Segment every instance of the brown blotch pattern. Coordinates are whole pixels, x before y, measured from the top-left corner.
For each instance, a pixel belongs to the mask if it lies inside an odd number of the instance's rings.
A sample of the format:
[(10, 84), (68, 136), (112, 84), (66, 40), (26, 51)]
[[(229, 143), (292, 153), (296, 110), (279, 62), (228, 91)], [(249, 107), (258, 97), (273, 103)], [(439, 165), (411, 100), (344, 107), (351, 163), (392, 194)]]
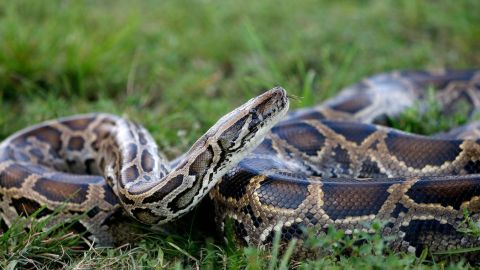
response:
[(140, 208), (136, 208), (132, 210), (132, 211), (133, 216), (137, 219), (140, 220), (145, 223), (150, 224), (156, 223), (160, 221), (161, 219), (159, 216), (154, 214), (151, 210), (147, 209)]
[(206, 150), (206, 151), (197, 156), (195, 160), (192, 163), (189, 169), (189, 174), (198, 176), (198, 179), (202, 179), (206, 173), (212, 163), (213, 157), (214, 155), (213, 150), (211, 146), (209, 146)]
[(285, 176), (278, 175), (274, 179), (268, 178), (262, 182), (260, 186), (256, 191), (258, 195), (259, 199), (262, 204), (280, 208), (297, 209), (300, 204), (305, 200), (308, 194), (308, 187), (309, 183), (306, 181), (301, 182), (292, 178)]
[(153, 169), (155, 164), (154, 163), (154, 159), (152, 155), (150, 154), (148, 150), (144, 150), (142, 153), (141, 158), (141, 165), (144, 171), (149, 172), (151, 172)]
[(376, 162), (372, 161), (372, 159), (370, 158), (366, 158), (362, 163), (360, 170), (358, 173), (358, 177), (361, 178), (372, 178), (389, 177), (384, 173), (382, 173)]
[(44, 158), (44, 156), (40, 149), (36, 148), (33, 148), (29, 150), (29, 154), (34, 157), (38, 159), (39, 160), (45, 159)]
[(303, 152), (308, 155), (312, 156), (317, 155), (317, 152), (320, 151), (324, 144), (325, 140), (324, 136), (320, 133), (313, 127), (305, 123), (297, 123), (293, 124), (287, 124), (273, 127), (271, 131), (281, 139), (287, 142), (298, 150)]
[(89, 125), (95, 118), (96, 117), (91, 117), (87, 118), (82, 118), (70, 120), (63, 122), (62, 124), (68, 127), (69, 129), (77, 131), (78, 130), (82, 130), (86, 129)]
[(242, 128), (245, 124), (249, 116), (245, 116), (240, 119), (233, 125), (223, 132), (219, 137), (218, 143), (221, 148), (226, 150), (230, 148), (235, 142), (238, 138), (239, 135)]
[(323, 121), (323, 123), (327, 124), (329, 128), (338, 134), (344, 136), (348, 141), (352, 141), (357, 144), (361, 144), (365, 139), (376, 131), (377, 131), (376, 127), (372, 125), (368, 125), (356, 123), (347, 122), (331, 121)]
[(147, 143), (146, 137), (144, 133), (143, 132), (139, 132), (138, 134), (139, 138), (139, 142), (143, 145), (146, 145)]
[(437, 140), (429, 138), (418, 136), (403, 134), (393, 131), (388, 134), (385, 142), (391, 154), (401, 161), (405, 162), (407, 166), (415, 168), (422, 168), (428, 165), (440, 166), (446, 162), (455, 160), (459, 153), (461, 152), (460, 145), (462, 141)]
[(85, 141), (82, 137), (78, 136), (74, 136), (72, 137), (71, 137), (68, 143), (68, 148), (69, 150), (78, 151), (82, 150), (84, 146)]
[(170, 179), (170, 181), (165, 184), (165, 185), (150, 196), (145, 198), (142, 203), (152, 203), (160, 201), (171, 192), (180, 186), (183, 182), (183, 175), (179, 175), (175, 177)]
[(380, 209), (387, 198), (389, 194), (387, 190), (391, 184), (369, 182), (365, 181), (349, 182), (345, 183), (340, 180), (328, 179), (330, 180), (324, 182), (322, 187), (324, 195), (324, 206), (323, 208), (328, 215), (333, 219), (341, 219), (350, 216), (360, 216), (373, 214), (377, 214)]
[(139, 176), (139, 172), (137, 166), (135, 165), (133, 165), (129, 167), (124, 169), (123, 172), (123, 177), (124, 183), (131, 182), (135, 181)]
[(406, 194), (417, 203), (434, 204), (439, 204), (443, 206), (451, 206), (455, 209), (460, 209), (461, 204), (466, 201), (468, 201), (475, 196), (480, 196), (480, 179), (476, 178), (470, 179), (453, 179), (445, 176), (444, 178), (434, 179), (423, 178), (411, 187)]
[(257, 175), (257, 173), (244, 170), (241, 170), (231, 176), (225, 175), (223, 179), (217, 186), (219, 191), (221, 195), (227, 198), (233, 198), (237, 200), (244, 196), (246, 194), (246, 190), (251, 180), (251, 178)]
[(118, 200), (117, 196), (114, 193), (111, 187), (106, 184), (105, 184), (102, 186), (104, 191), (104, 200), (110, 204), (111, 205), (115, 205), (119, 203)]
[(405, 234), (404, 240), (412, 246), (416, 246), (416, 253), (418, 257), (421, 254), (424, 248), (428, 247), (429, 250), (434, 251), (444, 249), (450, 247), (461, 246), (461, 241), (467, 237), (464, 233), (459, 232), (450, 224), (443, 224), (436, 220), (411, 220), (407, 226), (402, 226), (401, 229)]
[(358, 91), (356, 95), (355, 94), (355, 99), (348, 99), (343, 102), (337, 104), (333, 106), (332, 105), (332, 109), (339, 111), (350, 113), (354, 114), (368, 107), (371, 103), (371, 96), (365, 91)]
[(126, 158), (125, 162), (130, 162), (134, 160), (136, 158), (137, 154), (138, 148), (136, 144), (131, 143), (127, 145), (126, 150)]
[(88, 192), (88, 184), (82, 184), (62, 182), (44, 177), (37, 179), (32, 189), (46, 197), (50, 200), (57, 202), (65, 202), (65, 201), (79, 204), (87, 200), (86, 196)]
[(12, 164), (6, 168), (2, 171), (0, 171), (0, 187), (9, 188), (21, 188), (22, 184), (24, 181), (31, 173), (29, 173), (27, 169), (23, 166), (18, 164)]
[[(11, 203), (18, 213), (27, 216), (34, 214), (35, 212), (41, 208), (41, 205), (35, 201), (24, 197), (20, 198), (13, 198), (11, 199), (12, 203)], [(45, 208), (44, 207), (35, 217), (40, 218), (49, 214), (53, 213), (54, 212)]]
[(44, 126), (27, 133), (29, 134), (25, 137), (30, 137), (30, 136), (38, 138), (39, 140), (47, 143), (57, 152), (61, 149), (62, 143), (61, 138), (60, 140), (61, 133), (60, 131), (54, 128), (48, 126)]

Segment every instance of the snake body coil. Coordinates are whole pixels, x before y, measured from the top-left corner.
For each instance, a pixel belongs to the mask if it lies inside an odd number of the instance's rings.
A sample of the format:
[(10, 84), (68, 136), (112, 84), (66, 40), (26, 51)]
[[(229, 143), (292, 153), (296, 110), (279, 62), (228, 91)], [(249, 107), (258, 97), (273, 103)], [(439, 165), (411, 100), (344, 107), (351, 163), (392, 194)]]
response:
[(400, 72), (377, 75), (345, 89), (339, 95), (319, 106), (293, 112), (284, 117), (288, 107), (288, 100), (284, 89), (275, 88), (255, 98), (223, 117), (179, 159), (170, 163), (160, 154), (154, 141), (142, 126), (119, 117), (105, 114), (80, 115), (51, 121), (20, 131), (6, 139), (0, 146), (0, 215), (7, 226), (22, 216), (31, 214), (42, 206), (47, 206), (36, 218), (43, 218), (59, 206), (64, 206), (57, 223), (74, 216), (81, 216), (79, 223), (101, 244), (110, 244), (115, 241), (110, 229), (111, 217), (120, 209), (136, 219), (149, 224), (162, 224), (188, 213), (207, 193), (214, 202), (217, 223), (221, 229), (227, 218), (234, 221), (236, 239), (243, 244), (266, 245), (272, 242), (275, 231), (280, 231), (282, 241), (303, 237), (306, 227), (321, 236), (331, 224), (348, 232), (366, 229), (369, 222), (378, 219), (387, 222), (381, 234), (392, 237), (391, 246), (397, 250), (419, 251), (426, 246), (432, 251), (479, 246), (479, 240), (458, 231), (464, 227), (464, 211), (468, 210), (472, 218), (477, 219), (480, 209), (480, 139), (475, 122), (447, 133), (426, 137), (379, 126), (425, 98), (428, 86), (435, 86), (437, 99), (445, 115), (460, 108), (469, 118), (480, 108), (480, 73), (473, 71), (451, 71), (446, 73)]

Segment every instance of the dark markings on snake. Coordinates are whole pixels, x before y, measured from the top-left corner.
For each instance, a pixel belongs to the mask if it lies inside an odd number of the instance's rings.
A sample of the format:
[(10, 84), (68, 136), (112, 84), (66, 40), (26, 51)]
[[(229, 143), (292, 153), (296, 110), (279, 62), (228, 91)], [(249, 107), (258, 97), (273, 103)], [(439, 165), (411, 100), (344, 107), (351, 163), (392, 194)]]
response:
[(251, 220), (253, 225), (257, 228), (261, 225), (263, 221), (261, 217), (257, 217), (254, 213), (253, 209), (252, 209), (251, 205), (247, 205), (247, 206), (241, 208), (241, 211), (249, 216)]
[(478, 161), (468, 161), (464, 168), (467, 173), (470, 174), (479, 174), (480, 172), (480, 161), (476, 160)]
[(174, 211), (179, 211), (192, 203), (195, 197), (195, 194), (198, 194), (201, 187), (203, 183), (209, 168), (210, 168), (213, 161), (214, 153), (213, 149), (211, 145), (209, 145), (206, 151), (197, 156), (195, 160), (191, 165), (189, 171), (189, 175), (195, 175), (195, 182), (191, 189), (186, 189), (180, 193), (177, 197), (168, 204), (168, 208), (172, 209)]
[(34, 157), (38, 159), (39, 160), (43, 160), (45, 158), (41, 150), (37, 148), (33, 148), (29, 150), (29, 154)]
[(178, 175), (174, 177), (161, 188), (151, 195), (147, 197), (143, 200), (143, 203), (152, 203), (160, 201), (183, 183), (183, 177), (182, 175)]
[(387, 177), (387, 175), (386, 174), (381, 172), (376, 162), (372, 161), (371, 158), (366, 158), (362, 163), (361, 168), (358, 175), (359, 178), (374, 178)]
[(318, 223), (318, 220), (313, 213), (309, 212), (308, 211), (305, 215), (305, 216), (310, 224), (315, 225)]
[(246, 187), (250, 182), (252, 177), (256, 176), (258, 174), (248, 171), (242, 170), (237, 173), (231, 177), (223, 177), (223, 181), (218, 184), (219, 191), (221, 195), (227, 198), (233, 198), (237, 200), (244, 196), (246, 193)]
[(137, 138), (134, 133), (133, 131), (134, 129), (133, 125), (129, 124), (128, 133), (130, 137), (129, 139), (134, 140)]
[(31, 136), (36, 138), (43, 142), (45, 142), (49, 144), (54, 151), (58, 153), (60, 150), (62, 146), (61, 133), (59, 130), (52, 127), (46, 126), (44, 126), (37, 129), (26, 134), (26, 138)]
[(83, 130), (87, 128), (88, 126), (95, 118), (93, 115), (92, 117), (86, 118), (76, 119), (64, 121), (62, 124), (66, 126), (70, 129), (75, 131), (76, 130)]
[[(227, 155), (224, 147), (221, 143), (217, 142), (218, 147), (220, 148), (218, 160), (215, 165), (213, 169), (213, 171), (217, 171), (231, 155), (232, 154)], [(207, 149), (209, 149), (207, 150), (212, 152), (212, 158), (214, 154), (213, 150), (212, 145), (209, 145)], [(213, 176), (213, 174), (212, 173), (209, 177), (209, 181), (211, 181)]]
[(132, 210), (132, 215), (139, 220), (150, 223), (151, 224), (159, 222), (163, 217), (160, 217), (152, 212), (151, 210), (147, 209), (140, 208), (136, 208)]
[[(106, 184), (103, 185), (104, 197), (105, 201), (109, 203), (111, 205), (116, 205), (119, 203), (118, 200), (117, 196), (114, 193), (111, 187)], [(130, 203), (134, 202), (125, 197), (123, 197), (122, 200), (125, 203)]]
[(52, 178), (40, 177), (35, 183), (32, 188), (32, 189), (46, 197), (50, 200), (57, 202), (64, 202), (66, 201), (79, 204), (87, 200), (88, 184), (82, 184), (63, 182), (56, 180)]
[(433, 180), (423, 178), (417, 182), (408, 190), (406, 194), (417, 203), (434, 204), (439, 204), (445, 207), (447, 206), (451, 206), (455, 209), (459, 209), (462, 203), (469, 200), (475, 196), (480, 196), (480, 178), (466, 179), (454, 179), (447, 177)]
[[(424, 248), (427, 248), (427, 244), (429, 248), (435, 248), (437, 247), (430, 246), (436, 242), (438, 246), (444, 241), (448, 243), (450, 240), (454, 244), (460, 242), (463, 237), (466, 235), (460, 232), (459, 232), (450, 224), (442, 224), (436, 220), (411, 220), (407, 226), (400, 226), (401, 231), (405, 232), (404, 241), (408, 242), (412, 246), (416, 246), (416, 252), (417, 256), (421, 254)], [(436, 241), (432, 243), (432, 238), (435, 237)]]
[(393, 218), (398, 218), (400, 214), (400, 213), (404, 213), (404, 214), (408, 212), (408, 208), (405, 207), (402, 203), (398, 202), (395, 205), (395, 207), (392, 212), (391, 215)]
[[(197, 156), (195, 160), (192, 163), (189, 169), (189, 175), (195, 175), (199, 181), (202, 181), (211, 165), (212, 165), (214, 156), (215, 154), (211, 145), (209, 145), (205, 151)], [(222, 158), (220, 158), (218, 162), (218, 163), (222, 163)]]
[(138, 177), (139, 176), (139, 172), (137, 166), (135, 165), (131, 165), (131, 166), (123, 170), (123, 174), (124, 178), (122, 182), (124, 183), (131, 182), (135, 181)]
[(147, 144), (147, 140), (145, 135), (143, 131), (139, 131), (138, 135), (139, 137), (139, 141), (142, 145), (146, 145)]
[(341, 175), (346, 175), (350, 174), (350, 168), (351, 160), (348, 151), (340, 146), (341, 145), (336, 145), (331, 151), (332, 159), (334, 163), (332, 163), (337, 165), (333, 168), (334, 173), (337, 177)]
[(9, 188), (21, 188), (23, 182), (18, 179), (26, 179), (30, 174), (24, 167), (24, 166), (17, 164), (14, 163), (6, 168), (2, 171), (0, 173), (0, 187)]
[(277, 175), (273, 178), (267, 177), (259, 186), (256, 191), (258, 195), (259, 200), (262, 204), (285, 209), (297, 209), (301, 203), (305, 200), (308, 194), (308, 187), (309, 183), (306, 181), (299, 181), (292, 177), (284, 175)]
[(125, 162), (129, 162), (133, 161), (136, 158), (138, 149), (137, 145), (133, 143), (131, 143), (126, 146), (126, 158)]
[(97, 206), (94, 207), (87, 212), (87, 215), (89, 218), (93, 218), (94, 217), (101, 211), (99, 207)]
[(118, 196), (121, 202), (128, 204), (132, 204), (131, 205), (135, 204), (135, 201), (129, 198), (124, 194), (123, 193), (119, 193)]
[(91, 235), (87, 229), (83, 224), (78, 221), (76, 221), (72, 223), (74, 224), (68, 225), (67, 225), (73, 232), (80, 233), (83, 235), (81, 236), (87, 238)]
[[(304, 224), (298, 223), (294, 223), (289, 226), (284, 225), (281, 229), (280, 234), (280, 240), (283, 242), (287, 242), (293, 239), (293, 238), (302, 239), (306, 236), (305, 233), (305, 228)], [(272, 244), (275, 236), (276, 231), (272, 230), (263, 243), (264, 244)]]
[(245, 125), (248, 118), (248, 114), (240, 119), (233, 125), (227, 129), (219, 136), (219, 140), (216, 142), (224, 149), (230, 150), (230, 148), (234, 145), (237, 140), (241, 130), (244, 125)]
[[(7, 230), (8, 232), (8, 227), (6, 223), (3, 219), (0, 219), (0, 234), (4, 234)], [(1, 199), (3, 199), (1, 195), (0, 198)]]
[[(417, 168), (422, 168), (427, 165), (440, 166), (446, 162), (455, 160), (459, 153), (461, 152), (460, 145), (462, 141), (437, 140), (420, 136), (413, 135), (409, 135), (393, 131), (388, 133), (385, 142), (391, 154), (401, 161), (404, 161), (407, 166)], [(405, 147), (407, 145), (410, 147)]]
[(238, 222), (240, 221), (234, 220), (234, 229), (237, 241), (241, 242), (242, 244), (246, 244), (245, 239), (248, 235), (247, 231), (243, 223)]
[(97, 167), (96, 163), (94, 159), (90, 158), (90, 159), (85, 160), (85, 170), (86, 174), (90, 175), (97, 174), (99, 173), (99, 169)]
[(152, 155), (150, 154), (148, 150), (144, 150), (142, 153), (141, 158), (141, 165), (144, 171), (149, 172), (151, 172), (153, 169), (155, 164), (154, 163), (154, 159)]
[(250, 113), (251, 116), (250, 121), (248, 127), (249, 132), (256, 132), (258, 130), (259, 120), (260, 122), (258, 113)]
[(317, 129), (306, 123), (296, 123), (296, 124), (276, 126), (272, 128), (272, 132), (276, 135), (281, 139), (287, 142), (295, 148), (304, 153), (310, 156), (315, 156), (321, 149), (324, 145), (325, 139), (323, 135), (319, 133)]
[(339, 103), (336, 105), (332, 106), (332, 109), (336, 110), (353, 114), (358, 112), (368, 107), (371, 103), (371, 96), (365, 91), (363, 92), (358, 92), (355, 99), (348, 99), (343, 102)]
[(328, 127), (338, 134), (344, 136), (347, 140), (352, 141), (359, 145), (367, 138), (372, 134), (377, 131), (376, 127), (372, 125), (363, 125), (358, 123), (333, 121), (324, 121), (325, 124), (328, 124)]
[(380, 209), (387, 198), (389, 194), (387, 190), (390, 184), (358, 181), (350, 184), (345, 184), (340, 181), (335, 181), (335, 179), (331, 179), (331, 181), (324, 182), (322, 187), (324, 195), (323, 199), (324, 203), (324, 210), (332, 220), (341, 219), (351, 216), (359, 216), (377, 214)]
[[(30, 216), (41, 208), (41, 205), (35, 201), (24, 197), (22, 198), (11, 198), (11, 203), (15, 208), (18, 213), (20, 213), (25, 216)], [(40, 218), (53, 213), (54, 212), (50, 210), (44, 207), (44, 208), (40, 210), (41, 211), (37, 213), (36, 218)]]
[(67, 146), (69, 150), (75, 151), (79, 151), (83, 149), (84, 148), (84, 144), (85, 140), (80, 136), (72, 136), (69, 141)]

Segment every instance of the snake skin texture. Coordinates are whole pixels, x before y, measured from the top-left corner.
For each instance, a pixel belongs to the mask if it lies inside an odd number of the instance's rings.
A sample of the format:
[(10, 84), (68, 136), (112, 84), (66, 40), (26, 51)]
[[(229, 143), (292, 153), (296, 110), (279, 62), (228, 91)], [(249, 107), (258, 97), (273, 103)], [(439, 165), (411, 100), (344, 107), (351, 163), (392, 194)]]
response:
[[(349, 233), (355, 230), (366, 230), (373, 220), (382, 220), (386, 224), (381, 233), (392, 240), (391, 247), (398, 251), (420, 252), (426, 247), (433, 251), (480, 246), (480, 240), (459, 231), (464, 227), (464, 211), (468, 210), (473, 220), (478, 220), (480, 208), (480, 143), (479, 122), (472, 122), (480, 106), (480, 72), (474, 70), (433, 72), (412, 71), (379, 74), (344, 89), (336, 96), (316, 107), (297, 110), (286, 115), (288, 100), (283, 89), (275, 88), (253, 99), (222, 118), (183, 155), (170, 163), (160, 154), (153, 139), (142, 126), (119, 117), (106, 114), (81, 115), (49, 121), (13, 134), (0, 145), (0, 213), (5, 229), (19, 218), (31, 214), (42, 206), (46, 206), (36, 218), (43, 219), (59, 206), (64, 206), (56, 223), (78, 215), (80, 225), (98, 244), (111, 245), (117, 236), (111, 231), (116, 216), (126, 214), (147, 224), (163, 224), (187, 213), (208, 194), (215, 207), (216, 222), (222, 231), (226, 221), (233, 220), (236, 242), (246, 245), (269, 246), (277, 230), (285, 242), (293, 238), (304, 239), (306, 229), (322, 237), (330, 224)], [(430, 87), (436, 89), (435, 95), (443, 114), (450, 115), (460, 110), (472, 121), (451, 131), (426, 137), (407, 133), (384, 126), (388, 121), (418, 103), (422, 111), (427, 109), (427, 91)], [(301, 255), (310, 252), (298, 247), (296, 252)]]

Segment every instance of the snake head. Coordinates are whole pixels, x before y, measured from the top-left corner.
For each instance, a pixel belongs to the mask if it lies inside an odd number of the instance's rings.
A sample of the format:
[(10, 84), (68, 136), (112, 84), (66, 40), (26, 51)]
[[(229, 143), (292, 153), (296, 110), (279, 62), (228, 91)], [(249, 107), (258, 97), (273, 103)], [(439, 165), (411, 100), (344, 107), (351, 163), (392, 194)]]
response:
[(238, 108), (221, 118), (213, 128), (215, 134), (210, 138), (216, 142), (226, 154), (231, 154), (241, 152), (245, 152), (245, 154), (251, 150), (261, 142), (267, 133), (276, 123), (282, 119), (288, 110), (289, 102), (286, 91), (282, 88), (276, 87), (250, 100)]
[[(213, 149), (218, 149), (214, 152), (220, 152), (221, 157), (226, 157), (223, 161), (227, 167), (233, 167), (247, 154), (260, 144), (270, 129), (286, 115), (289, 107), (289, 98), (284, 88), (276, 87), (252, 99), (225, 115), (201, 137), (193, 144), (189, 151), (180, 157), (174, 162), (177, 167), (184, 167), (188, 162), (188, 158), (193, 154), (203, 151), (208, 148)], [(229, 162), (231, 157), (238, 162)]]

